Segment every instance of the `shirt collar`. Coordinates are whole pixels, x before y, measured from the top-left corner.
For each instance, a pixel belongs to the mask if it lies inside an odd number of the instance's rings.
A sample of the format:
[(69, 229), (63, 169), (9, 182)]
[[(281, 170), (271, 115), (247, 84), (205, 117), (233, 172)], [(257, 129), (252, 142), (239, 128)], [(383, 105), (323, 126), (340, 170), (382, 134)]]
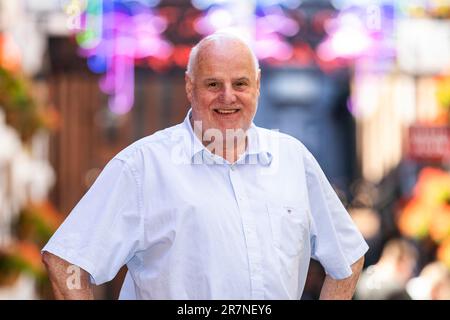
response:
[[(248, 144), (246, 152), (238, 159), (237, 163), (246, 163), (248, 157), (258, 158), (260, 164), (265, 166), (270, 165), (273, 155), (268, 146), (268, 142), (264, 139), (264, 135), (260, 134), (257, 126), (253, 122), (247, 132)], [(195, 160), (199, 155), (203, 157), (206, 156), (224, 162), (226, 161), (218, 156), (212, 154), (202, 143), (195, 133), (191, 124), (190, 119), (192, 109), (189, 110), (183, 122), (184, 125), (189, 134), (191, 142), (190, 146), (190, 150), (187, 150), (191, 161), (191, 163), (196, 163)]]

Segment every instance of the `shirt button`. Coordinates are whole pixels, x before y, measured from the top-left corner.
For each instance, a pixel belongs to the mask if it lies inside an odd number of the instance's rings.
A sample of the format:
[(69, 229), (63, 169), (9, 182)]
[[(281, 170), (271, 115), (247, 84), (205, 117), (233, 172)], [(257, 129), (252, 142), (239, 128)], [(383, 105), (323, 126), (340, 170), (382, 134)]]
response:
[(231, 165), (230, 167), (232, 171), (235, 171), (236, 168), (235, 165)]

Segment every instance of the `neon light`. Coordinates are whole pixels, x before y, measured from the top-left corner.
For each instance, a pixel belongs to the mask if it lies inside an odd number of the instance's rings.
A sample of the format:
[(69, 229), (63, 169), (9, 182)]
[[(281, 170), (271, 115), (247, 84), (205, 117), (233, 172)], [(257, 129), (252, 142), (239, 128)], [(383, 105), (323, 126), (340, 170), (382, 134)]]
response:
[(134, 102), (134, 70), (135, 60), (153, 57), (164, 59), (168, 58), (172, 52), (172, 44), (162, 38), (162, 34), (167, 27), (167, 21), (158, 15), (154, 7), (160, 2), (156, 0), (89, 0), (82, 17), (83, 25), (82, 30), (75, 36), (80, 48), (81, 54), (87, 58), (87, 64), (90, 70), (95, 73), (104, 74), (100, 81), (100, 89), (110, 96), (108, 105), (111, 111), (117, 114), (127, 113), (132, 107)]
[(192, 3), (197, 9), (206, 11), (204, 15), (195, 22), (195, 30), (202, 35), (208, 35), (224, 28), (237, 30), (242, 36), (247, 36), (254, 48), (256, 54), (260, 60), (273, 59), (281, 61), (292, 59), (294, 51), (293, 47), (286, 38), (294, 36), (299, 32), (300, 28), (297, 22), (286, 14), (283, 8), (292, 9), (296, 8), (301, 4), (301, 0), (255, 0), (251, 1), (233, 0), (192, 0)]

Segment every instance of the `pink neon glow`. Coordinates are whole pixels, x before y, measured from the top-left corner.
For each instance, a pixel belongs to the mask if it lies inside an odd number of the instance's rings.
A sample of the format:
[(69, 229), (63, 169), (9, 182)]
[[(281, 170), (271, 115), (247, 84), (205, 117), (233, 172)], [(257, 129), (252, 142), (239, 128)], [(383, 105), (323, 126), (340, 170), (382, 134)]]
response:
[(285, 36), (293, 36), (298, 33), (299, 29), (298, 23), (293, 19), (287, 16), (285, 12), (278, 6), (270, 6), (263, 9), (264, 16), (257, 18), (257, 23), (263, 26), (265, 30), (260, 30), (263, 32), (276, 32), (281, 34)]
[[(168, 59), (172, 53), (173, 47), (169, 42), (163, 39), (161, 35), (166, 29), (168, 24), (166, 18), (155, 15), (149, 8), (137, 7), (132, 16), (118, 11), (106, 12), (100, 16), (85, 14), (86, 25), (84, 30), (92, 27), (93, 32), (79, 39), (80, 51), (84, 57), (98, 57), (100, 71), (106, 65), (106, 71), (100, 82), (100, 89), (110, 96), (109, 101), (109, 107), (113, 113), (124, 114), (132, 108), (134, 101), (134, 60), (152, 57), (160, 59)], [(93, 69), (98, 66), (90, 65)]]
[(318, 56), (325, 61), (330, 61), (338, 58), (353, 59), (369, 53), (370, 50), (373, 49), (375, 42), (370, 36), (360, 17), (354, 12), (342, 12), (337, 18), (328, 20), (325, 25), (325, 29), (329, 35), (327, 39), (318, 47)]
[(233, 18), (230, 13), (230, 12), (224, 9), (215, 9), (209, 11), (205, 16), (198, 19), (194, 24), (195, 30), (201, 34), (209, 34), (214, 32), (220, 29), (230, 27), (233, 22)]
[(118, 114), (120, 115), (125, 114), (131, 110), (134, 102), (133, 100), (134, 100), (133, 96), (125, 94), (126, 93), (119, 93), (121, 94), (110, 96), (108, 104), (109, 108), (113, 113)]
[(126, 36), (119, 36), (114, 40), (114, 45), (115, 49), (113, 53), (114, 56), (124, 56), (133, 59), (135, 56), (136, 39), (134, 37)]
[(115, 74), (113, 69), (111, 68), (107, 70), (104, 76), (100, 79), (99, 86), (102, 91), (103, 92), (107, 94), (113, 94), (114, 92), (114, 80)]
[(368, 36), (361, 31), (348, 28), (339, 31), (333, 35), (332, 40), (332, 48), (338, 55), (345, 56), (354, 56), (362, 53), (370, 47), (371, 42)]
[(298, 23), (292, 19), (282, 15), (270, 14), (272, 15), (267, 15), (258, 19), (267, 24), (267, 26), (275, 32), (278, 32), (286, 36), (293, 36), (298, 33), (299, 29)]
[(165, 18), (161, 17), (157, 17), (153, 15), (146, 13), (141, 13), (131, 18), (133, 22), (134, 26), (134, 32), (139, 33), (144, 32), (150, 34), (158, 35), (162, 33), (166, 30), (167, 26), (167, 22)]
[(117, 114), (125, 114), (132, 108), (134, 101), (134, 60), (126, 57), (117, 57), (115, 61), (115, 70), (116, 72), (114, 82), (114, 87), (115, 91), (109, 100), (109, 107), (111, 111)]
[(372, 39), (366, 34), (363, 31), (347, 27), (339, 30), (330, 36), (330, 38), (320, 45), (318, 49), (318, 54), (320, 58), (327, 61), (332, 60), (338, 57), (345, 58), (355, 58), (367, 52), (372, 45)]
[(205, 17), (201, 17), (197, 19), (196, 19), (194, 23), (194, 27), (195, 31), (201, 34), (205, 35), (213, 33), (215, 31), (212, 25), (210, 24), (209, 23), (207, 18)]
[(233, 19), (231, 15), (228, 11), (220, 9), (219, 9), (212, 11), (208, 16), (208, 20), (211, 25), (217, 30), (218, 29), (229, 27), (232, 23)]
[(255, 52), (258, 57), (263, 60), (265, 59), (272, 58), (282, 61), (286, 61), (293, 57), (293, 50), (292, 46), (286, 43), (281, 40), (276, 36), (269, 36), (255, 41)]

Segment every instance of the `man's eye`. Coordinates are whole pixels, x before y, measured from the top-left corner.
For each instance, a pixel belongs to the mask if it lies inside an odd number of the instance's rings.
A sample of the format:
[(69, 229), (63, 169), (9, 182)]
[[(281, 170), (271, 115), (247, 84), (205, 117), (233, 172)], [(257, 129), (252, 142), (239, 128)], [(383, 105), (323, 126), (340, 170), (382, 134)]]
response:
[(243, 87), (247, 85), (247, 83), (243, 82), (239, 82), (235, 84), (237, 87)]
[(213, 83), (209, 83), (208, 86), (208, 87), (215, 88), (219, 85), (218, 84), (214, 82)]

